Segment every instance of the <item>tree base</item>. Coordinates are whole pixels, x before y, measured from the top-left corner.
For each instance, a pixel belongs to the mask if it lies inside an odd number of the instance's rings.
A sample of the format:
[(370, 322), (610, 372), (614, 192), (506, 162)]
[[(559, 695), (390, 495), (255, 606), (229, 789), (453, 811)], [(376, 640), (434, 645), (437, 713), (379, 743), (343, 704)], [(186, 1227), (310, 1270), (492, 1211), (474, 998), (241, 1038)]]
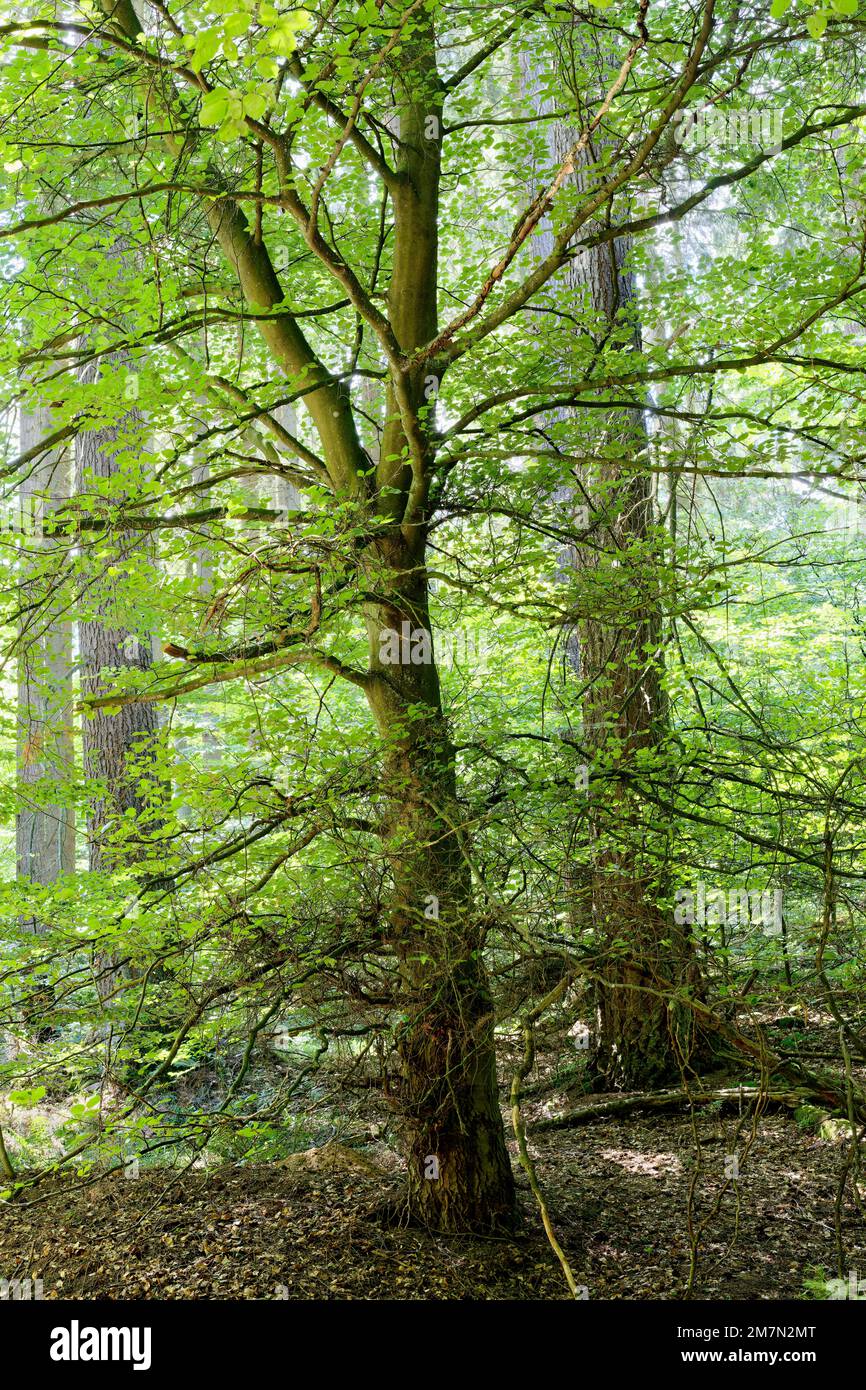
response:
[(411, 1195), (407, 1189), (400, 1193), (391, 1195), (376, 1204), (368, 1214), (369, 1219), (387, 1229), (423, 1230), (434, 1234), (505, 1240), (517, 1238), (522, 1227), (522, 1217), (517, 1207), (513, 1206), (500, 1213), (464, 1213), (462, 1220), (458, 1211), (440, 1212), (434, 1214), (433, 1220), (428, 1207), (420, 1209), (411, 1199)]

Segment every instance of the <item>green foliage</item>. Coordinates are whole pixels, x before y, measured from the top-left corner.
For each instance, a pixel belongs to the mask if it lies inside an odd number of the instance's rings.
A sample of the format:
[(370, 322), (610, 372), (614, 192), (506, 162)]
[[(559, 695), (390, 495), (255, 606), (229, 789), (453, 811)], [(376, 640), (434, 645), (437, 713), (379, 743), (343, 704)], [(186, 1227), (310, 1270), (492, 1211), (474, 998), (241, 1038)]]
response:
[[(386, 1070), (411, 1020), (404, 973), (436, 969), (436, 933), (399, 874), (433, 844), (451, 843), (476, 896), (461, 908), (459, 966), (484, 956), (498, 983), (535, 953), (564, 949), (585, 960), (601, 945), (597, 920), (574, 905), (593, 866), (631, 861), (670, 928), (676, 891), (697, 882), (754, 892), (784, 885), (786, 942), (751, 919), (702, 923), (693, 938), (715, 996), (727, 1003), (755, 970), (761, 982), (816, 956), (830, 984), (863, 987), (864, 533), (862, 528), (863, 114), (852, 98), (852, 0), (819, 7), (774, 0), (767, 17), (724, 4), (695, 83), (679, 85), (695, 36), (690, 6), (662, 5), (610, 103), (604, 97), (635, 41), (623, 9), (599, 0), (572, 27), (557, 9), (451, 11), (440, 5), (180, 3), (131, 41), (84, 9), (75, 29), (36, 27), (7, 5), (0, 98), (3, 440), (10, 487), (26, 485), (34, 462), (19, 445), (16, 412), (46, 411), (62, 445), (111, 432), (111, 468), (81, 478), (38, 537), (3, 532), (0, 561), (7, 681), (1, 738), (3, 858), (2, 1092), (16, 1108), (74, 1096), (59, 1134), (84, 1162), (160, 1161), (171, 1148), (252, 1163), (306, 1146), (314, 1130), (296, 1117), (324, 1058)], [(77, 710), (71, 759), (34, 746), (24, 792), (11, 662), (30, 656), (32, 690), (61, 718), (43, 634), (71, 617), (157, 646), (157, 656), (101, 664), (97, 705)], [(42, 884), (15, 876), (14, 816), (33, 809), (77, 814), (78, 863)], [(85, 720), (117, 720), (149, 701), (161, 712), (158, 734), (130, 748), (124, 787), (84, 756)], [(429, 625), (439, 667), (425, 688), (378, 667), (375, 631), (384, 613)], [(586, 693), (566, 649), (592, 625), (606, 636), (619, 685), (590, 742)], [(593, 308), (579, 269), (597, 244), (618, 249), (637, 302)], [(674, 113), (724, 112), (725, 135), (684, 147), (673, 137)], [(665, 715), (651, 737), (636, 737), (635, 692), (657, 680)], [(264, 1041), (281, 1023), (307, 1035), (262, 1082)], [(577, 179), (561, 168), (583, 122), (599, 121)], [(614, 921), (603, 947), (615, 964), (635, 950), (627, 922)], [(433, 227), (405, 235), (399, 219), (430, 195)], [(771, 102), (784, 118), (771, 147), (750, 124)], [(393, 915), (405, 909), (426, 933), (402, 953)], [(394, 324), (424, 301), (427, 317), (400, 342)], [(92, 866), (86, 842), (95, 807), (103, 807)], [(637, 524), (636, 480), (648, 485), (647, 515)], [(95, 1089), (104, 1076), (118, 1089), (102, 1105)], [(387, 713), (369, 694), (398, 690)]]

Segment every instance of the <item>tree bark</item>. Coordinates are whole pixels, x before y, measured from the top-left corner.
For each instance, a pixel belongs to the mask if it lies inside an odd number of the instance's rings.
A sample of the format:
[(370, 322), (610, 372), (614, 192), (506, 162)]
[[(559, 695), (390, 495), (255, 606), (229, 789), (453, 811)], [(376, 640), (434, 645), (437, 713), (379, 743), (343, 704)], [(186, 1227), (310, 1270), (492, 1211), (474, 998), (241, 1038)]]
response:
[[(668, 724), (663, 682), (663, 616), (656, 568), (664, 559), (653, 551), (654, 496), (651, 476), (634, 465), (649, 443), (641, 410), (591, 411), (592, 439), (572, 445), (571, 452), (594, 458), (580, 473), (579, 501), (588, 504), (592, 546), (576, 541), (570, 561), (580, 577), (578, 607), (566, 636), (568, 665), (582, 682), (582, 745), (588, 771), (588, 812), (583, 823), (590, 864), (572, 870), (572, 917), (578, 928), (590, 929), (599, 957), (596, 991), (597, 1024), (589, 1067), (598, 1089), (648, 1087), (669, 1081), (698, 1056), (691, 1012), (673, 1005), (658, 982), (664, 978), (688, 989), (701, 987), (688, 929), (675, 925), (672, 912), (661, 905), (668, 888), (665, 844), (643, 821), (641, 807), (624, 777), (642, 756), (659, 752)], [(635, 279), (628, 267), (630, 241), (623, 237), (585, 249), (571, 260), (559, 283), (576, 303), (599, 358), (613, 333), (618, 346), (641, 350)], [(587, 141), (569, 181), (585, 195), (604, 147), (601, 133)], [(581, 131), (555, 120), (550, 126), (549, 151), (556, 168), (574, 146)], [(577, 29), (570, 35), (582, 65), (602, 69), (601, 56), (583, 52)], [(559, 497), (574, 523), (575, 486), (559, 489)], [(530, 54), (523, 58), (524, 83), (538, 88)], [(542, 256), (552, 247), (552, 233), (544, 229), (539, 237)], [(576, 109), (581, 109), (585, 94), (574, 93)], [(561, 73), (574, 69), (574, 63), (560, 62)], [(550, 109), (539, 101), (539, 116)]]
[[(408, 1173), (408, 1209), (413, 1219), (438, 1230), (491, 1230), (511, 1223), (514, 1207), (513, 1180), (499, 1105), (494, 1044), (494, 1011), (483, 958), (483, 935), (474, 905), (462, 812), (457, 795), (455, 759), (443, 714), (435, 663), (383, 667), (378, 657), (382, 638), (399, 629), (409, 611), (415, 631), (429, 631), (425, 582), (418, 578), (405, 586), (401, 602), (381, 612), (373, 628), (375, 680), (370, 688), (370, 701), (385, 752), (385, 788), (390, 807), (383, 830), (394, 883), (388, 937), (399, 963), (402, 983), (397, 1042), (403, 1077), (401, 1091)], [(404, 573), (412, 557), (403, 555), (401, 567)]]
[[(382, 741), (389, 808), (384, 829), (394, 893), (389, 934), (401, 968), (403, 1017), (398, 1027), (408, 1171), (408, 1208), (413, 1218), (435, 1229), (488, 1231), (511, 1223), (514, 1215), (514, 1184), (498, 1098), (492, 1000), (483, 958), (483, 937), (475, 905), (457, 784), (455, 754), (444, 717), (429, 616), (429, 589), (426, 571), (426, 489), (434, 463), (423, 415), (427, 367), (404, 375), (402, 402), (389, 383), (377, 479), (380, 510), (394, 515), (394, 528), (376, 548), (379, 593), (386, 575), (385, 601), (367, 606), (371, 678), (367, 693)], [(436, 337), (438, 236), (442, 100), (432, 25), (423, 25), (404, 57), (399, 92), (398, 191), (394, 199), (394, 251), (389, 293), (390, 320), (400, 349), (406, 354)], [(409, 630), (409, 652), (401, 642), (399, 662), (382, 659), (390, 635)], [(415, 439), (407, 437), (407, 417), (419, 427)]]
[[(118, 858), (124, 864), (137, 857), (137, 851), (121, 840), (113, 847), (112, 834), (128, 811), (138, 820), (150, 815), (162, 794), (152, 774), (158, 735), (158, 715), (152, 703), (130, 703), (111, 714), (98, 712), (82, 721), (85, 775), (98, 781), (99, 790), (87, 809), (90, 870), (109, 869)], [(151, 633), (137, 630), (118, 617), (118, 581), (105, 577), (94, 578), (90, 593), (96, 597), (96, 615), (79, 622), (82, 697), (104, 694), (111, 689), (111, 672), (121, 669), (148, 670), (153, 663), (153, 641)], [(116, 424), (79, 434), (76, 450), (76, 492), (85, 495), (93, 480), (110, 480), (117, 475), (118, 442), (145, 428), (140, 411), (131, 409)], [(113, 564), (120, 568), (150, 543), (139, 533), (119, 533), (112, 536)], [(84, 369), (81, 379), (89, 383), (98, 379), (98, 368), (92, 365)]]
[[(53, 613), (49, 580), (41, 573), (40, 560), (52, 542), (43, 535), (43, 523), (68, 496), (70, 459), (68, 447), (48, 450), (33, 466), (19, 489), (19, 512), (25, 573), (21, 588), (22, 602), (34, 605), (20, 626), (19, 641), (18, 708), (18, 750), (19, 790), (23, 804), (16, 817), (17, 876), (47, 886), (75, 868), (75, 823), (73, 807), (64, 799), (52, 800), (52, 789), (68, 785), (74, 769), (72, 722), (72, 629), (69, 621)], [(20, 433), (21, 452), (35, 447), (55, 428), (51, 410), (39, 406), (22, 414)], [(29, 924), (32, 930), (40, 929), (35, 917)]]

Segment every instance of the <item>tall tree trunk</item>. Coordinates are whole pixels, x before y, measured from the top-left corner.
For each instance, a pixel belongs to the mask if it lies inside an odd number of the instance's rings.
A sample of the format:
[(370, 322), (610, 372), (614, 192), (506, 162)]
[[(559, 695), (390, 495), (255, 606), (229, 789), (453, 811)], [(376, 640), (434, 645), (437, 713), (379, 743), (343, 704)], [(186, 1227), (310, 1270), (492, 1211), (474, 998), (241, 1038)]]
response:
[[(402, 977), (402, 1017), (397, 1040), (402, 1064), (409, 1209), (414, 1218), (438, 1230), (488, 1230), (511, 1223), (514, 1211), (514, 1185), (498, 1098), (492, 1001), (483, 958), (483, 938), (473, 896), (453, 749), (444, 716), (430, 628), (426, 549), (426, 486), (433, 463), (428, 437), (407, 438), (406, 418), (417, 422), (424, 405), (426, 368), (405, 375), (402, 402), (389, 385), (384, 430), (377, 466), (380, 511), (393, 514), (393, 528), (375, 549), (378, 580), (369, 586), (387, 594), (383, 602), (367, 605), (371, 678), (367, 692), (383, 745), (388, 810), (384, 835), (395, 888), (389, 932)], [(394, 257), (389, 292), (390, 320), (404, 354), (436, 337), (437, 326), (438, 209), (442, 103), (432, 26), (425, 26), (404, 54), (400, 81), (398, 167), (402, 183), (394, 198)]]
[[(428, 489), (434, 464), (425, 418), (425, 378), (433, 367), (390, 361), (382, 446), (375, 473), (375, 496), (368, 479), (371, 459), (360, 443), (349, 387), (332, 381), (294, 317), (284, 313), (259, 318), (260, 335), (288, 380), (305, 382), (304, 405), (315, 426), (332, 487), (341, 500), (368, 500), (375, 536), (361, 558), (366, 605), (371, 667), (364, 684), (380, 735), (389, 805), (384, 830), (395, 895), (389, 928), (403, 981), (398, 1044), (403, 1061), (409, 1167), (408, 1210), (417, 1218), (441, 1230), (487, 1230), (511, 1220), (514, 1207), (513, 1180), (498, 1103), (490, 999), (462, 844), (454, 751), (446, 730), (432, 650), (423, 663), (384, 661), (382, 636), (406, 623), (430, 635), (425, 564)], [(415, 14), (391, 69), (399, 127), (395, 153), (396, 177), (388, 182), (394, 224), (388, 302), (391, 332), (404, 356), (436, 334), (439, 194), (443, 85), (437, 71), (434, 27), (426, 11)], [(264, 240), (251, 235), (245, 215), (229, 196), (206, 205), (209, 224), (249, 303), (273, 307), (287, 299)], [(130, 0), (101, 0), (102, 8), (127, 39), (135, 40), (142, 29)], [(147, 83), (148, 104), (161, 106), (161, 90)], [(308, 219), (305, 234), (315, 250), (321, 236)], [(180, 154), (175, 136), (168, 147)]]
[[(22, 604), (33, 605), (21, 625), (18, 685), (18, 753), (19, 787), (22, 804), (16, 818), (17, 876), (47, 886), (75, 868), (75, 810), (64, 799), (52, 800), (52, 783), (60, 787), (69, 782), (73, 771), (72, 692), (72, 630), (70, 621), (53, 613), (49, 579), (41, 574), (40, 559), (53, 542), (42, 531), (54, 508), (68, 498), (70, 461), (69, 448), (50, 449), (34, 462), (19, 491), (24, 575), (21, 588)], [(20, 451), (35, 449), (55, 428), (51, 409), (36, 407), (21, 415)], [(40, 928), (35, 917), (29, 924), (34, 931)]]
[[(575, 873), (575, 919), (590, 925), (599, 960), (595, 988), (597, 1025), (589, 1069), (598, 1088), (653, 1086), (677, 1077), (684, 1062), (697, 1059), (691, 1010), (672, 1001), (659, 982), (666, 979), (687, 990), (701, 987), (688, 929), (675, 924), (672, 910), (662, 905), (668, 891), (667, 847), (660, 833), (646, 823), (642, 809), (624, 777), (642, 757), (659, 751), (668, 726), (663, 683), (663, 618), (657, 569), (665, 557), (653, 545), (654, 497), (651, 475), (634, 464), (647, 451), (648, 435), (641, 410), (591, 411), (592, 437), (570, 451), (594, 457), (581, 473), (580, 503), (589, 502), (593, 546), (575, 544), (572, 562), (581, 576), (579, 606), (569, 638), (571, 661), (582, 683), (582, 742), (589, 771), (589, 809), (583, 823), (590, 842), (588, 871)], [(585, 249), (571, 260), (561, 283), (578, 300), (587, 334), (601, 355), (612, 333), (617, 333), (617, 347), (641, 348), (634, 275), (627, 269), (630, 241), (623, 237)], [(584, 195), (603, 148), (593, 137), (581, 153), (570, 182)], [(549, 151), (557, 168), (581, 132), (555, 121), (550, 125)], [(578, 31), (570, 31), (579, 61), (559, 64), (562, 73), (588, 67), (602, 73), (601, 55), (584, 53)], [(574, 489), (566, 486), (559, 495), (574, 517)], [(531, 58), (524, 58), (524, 80), (535, 85)]]
[(385, 833), (394, 886), (389, 933), (402, 976), (401, 1019), (397, 1042), (402, 1065), (410, 1212), (425, 1224), (440, 1230), (489, 1230), (511, 1222), (514, 1202), (513, 1181), (499, 1106), (494, 1045), (493, 1006), (483, 959), (483, 937), (473, 897), (462, 811), (457, 795), (454, 752), (443, 715), (436, 666), (432, 660), (419, 664), (383, 665), (379, 654), (409, 622), (419, 650), (429, 638), (426, 585), (421, 566), (397, 544), (390, 558), (395, 572), (407, 576), (400, 595), (379, 610), (372, 623), (374, 680), (369, 696), (385, 751), (386, 789), (391, 803)]
[[(86, 776), (96, 778), (100, 791), (89, 805), (88, 826), (90, 870), (110, 869), (112, 863), (138, 859), (138, 852), (123, 841), (113, 846), (113, 830), (129, 811), (138, 819), (150, 816), (161, 797), (161, 785), (152, 774), (158, 735), (158, 717), (153, 705), (130, 703), (113, 714), (99, 713), (83, 721), (83, 752)], [(149, 631), (138, 630), (118, 608), (119, 578), (94, 576), (88, 593), (96, 598), (94, 615), (78, 623), (78, 639), (81, 652), (82, 696), (100, 695), (111, 689), (111, 677), (103, 673), (119, 669), (149, 670), (153, 662), (153, 638)], [(138, 410), (130, 410), (115, 424), (80, 434), (76, 443), (76, 491), (80, 497), (96, 480), (111, 480), (118, 472), (117, 455), (121, 440), (143, 432), (143, 419)], [(138, 532), (112, 532), (113, 566), (119, 570), (151, 543)], [(91, 365), (83, 370), (82, 381), (92, 382), (99, 378), (99, 368)]]

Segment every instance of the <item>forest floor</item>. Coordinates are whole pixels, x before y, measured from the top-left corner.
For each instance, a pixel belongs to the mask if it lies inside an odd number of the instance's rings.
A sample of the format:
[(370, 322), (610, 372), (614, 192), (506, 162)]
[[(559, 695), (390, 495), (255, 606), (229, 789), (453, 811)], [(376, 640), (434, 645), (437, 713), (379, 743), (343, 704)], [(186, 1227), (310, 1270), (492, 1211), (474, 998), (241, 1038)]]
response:
[[(45, 1299), (555, 1299), (568, 1297), (562, 1274), (546, 1243), (525, 1179), (520, 1179), (523, 1228), (517, 1239), (478, 1240), (382, 1226), (376, 1211), (389, 1185), (363, 1174), (300, 1183), (277, 1167), (249, 1165), (175, 1177), (169, 1170), (149, 1170), (132, 1182), (116, 1174), (103, 1182), (0, 1217), (0, 1266), (6, 1278), (42, 1277)], [(691, 1124), (685, 1116), (666, 1114), (596, 1122), (578, 1129), (547, 1132), (531, 1145), (560, 1241), (590, 1299), (681, 1299), (690, 1269), (686, 1209), (693, 1150)], [(841, 1151), (801, 1129), (784, 1114), (764, 1116), (736, 1188), (740, 1205), (738, 1231), (735, 1194), (727, 1196), (705, 1232), (693, 1297), (753, 1300), (807, 1297), (804, 1281), (818, 1267), (835, 1274), (834, 1205)], [(711, 1119), (703, 1139), (707, 1171), (698, 1213), (706, 1216), (726, 1148)], [(850, 1267), (866, 1273), (866, 1234), (847, 1211), (843, 1226)]]
[[(367, 1148), (369, 1158), (392, 1165), (380, 1171), (294, 1172), (280, 1165), (223, 1165), (207, 1172), (153, 1167), (130, 1181), (119, 1173), (87, 1186), (37, 1190), (48, 1199), (0, 1209), (0, 1271), (5, 1279), (42, 1278), (45, 1299), (559, 1299), (569, 1296), (512, 1145), (522, 1213), (522, 1227), (509, 1239), (450, 1237), (384, 1224), (378, 1212), (399, 1191), (397, 1158), (380, 1143)], [(753, 1123), (717, 1106), (643, 1112), (533, 1133), (532, 1124), (588, 1101), (549, 1088), (524, 1103), (532, 1154), (558, 1236), (588, 1299), (683, 1299), (689, 1278), (688, 1190), (694, 1185), (693, 1229), (704, 1221), (692, 1298), (740, 1300), (804, 1299), (812, 1296), (805, 1281), (820, 1271), (836, 1276), (836, 1194), (846, 1149), (801, 1126), (788, 1109), (768, 1110)], [(851, 1198), (849, 1185), (839, 1211), (847, 1271), (866, 1273), (866, 1229)], [(739, 1177), (720, 1195), (733, 1154), (738, 1155)], [(700, 1164), (696, 1174), (696, 1134), (700, 1141)]]

